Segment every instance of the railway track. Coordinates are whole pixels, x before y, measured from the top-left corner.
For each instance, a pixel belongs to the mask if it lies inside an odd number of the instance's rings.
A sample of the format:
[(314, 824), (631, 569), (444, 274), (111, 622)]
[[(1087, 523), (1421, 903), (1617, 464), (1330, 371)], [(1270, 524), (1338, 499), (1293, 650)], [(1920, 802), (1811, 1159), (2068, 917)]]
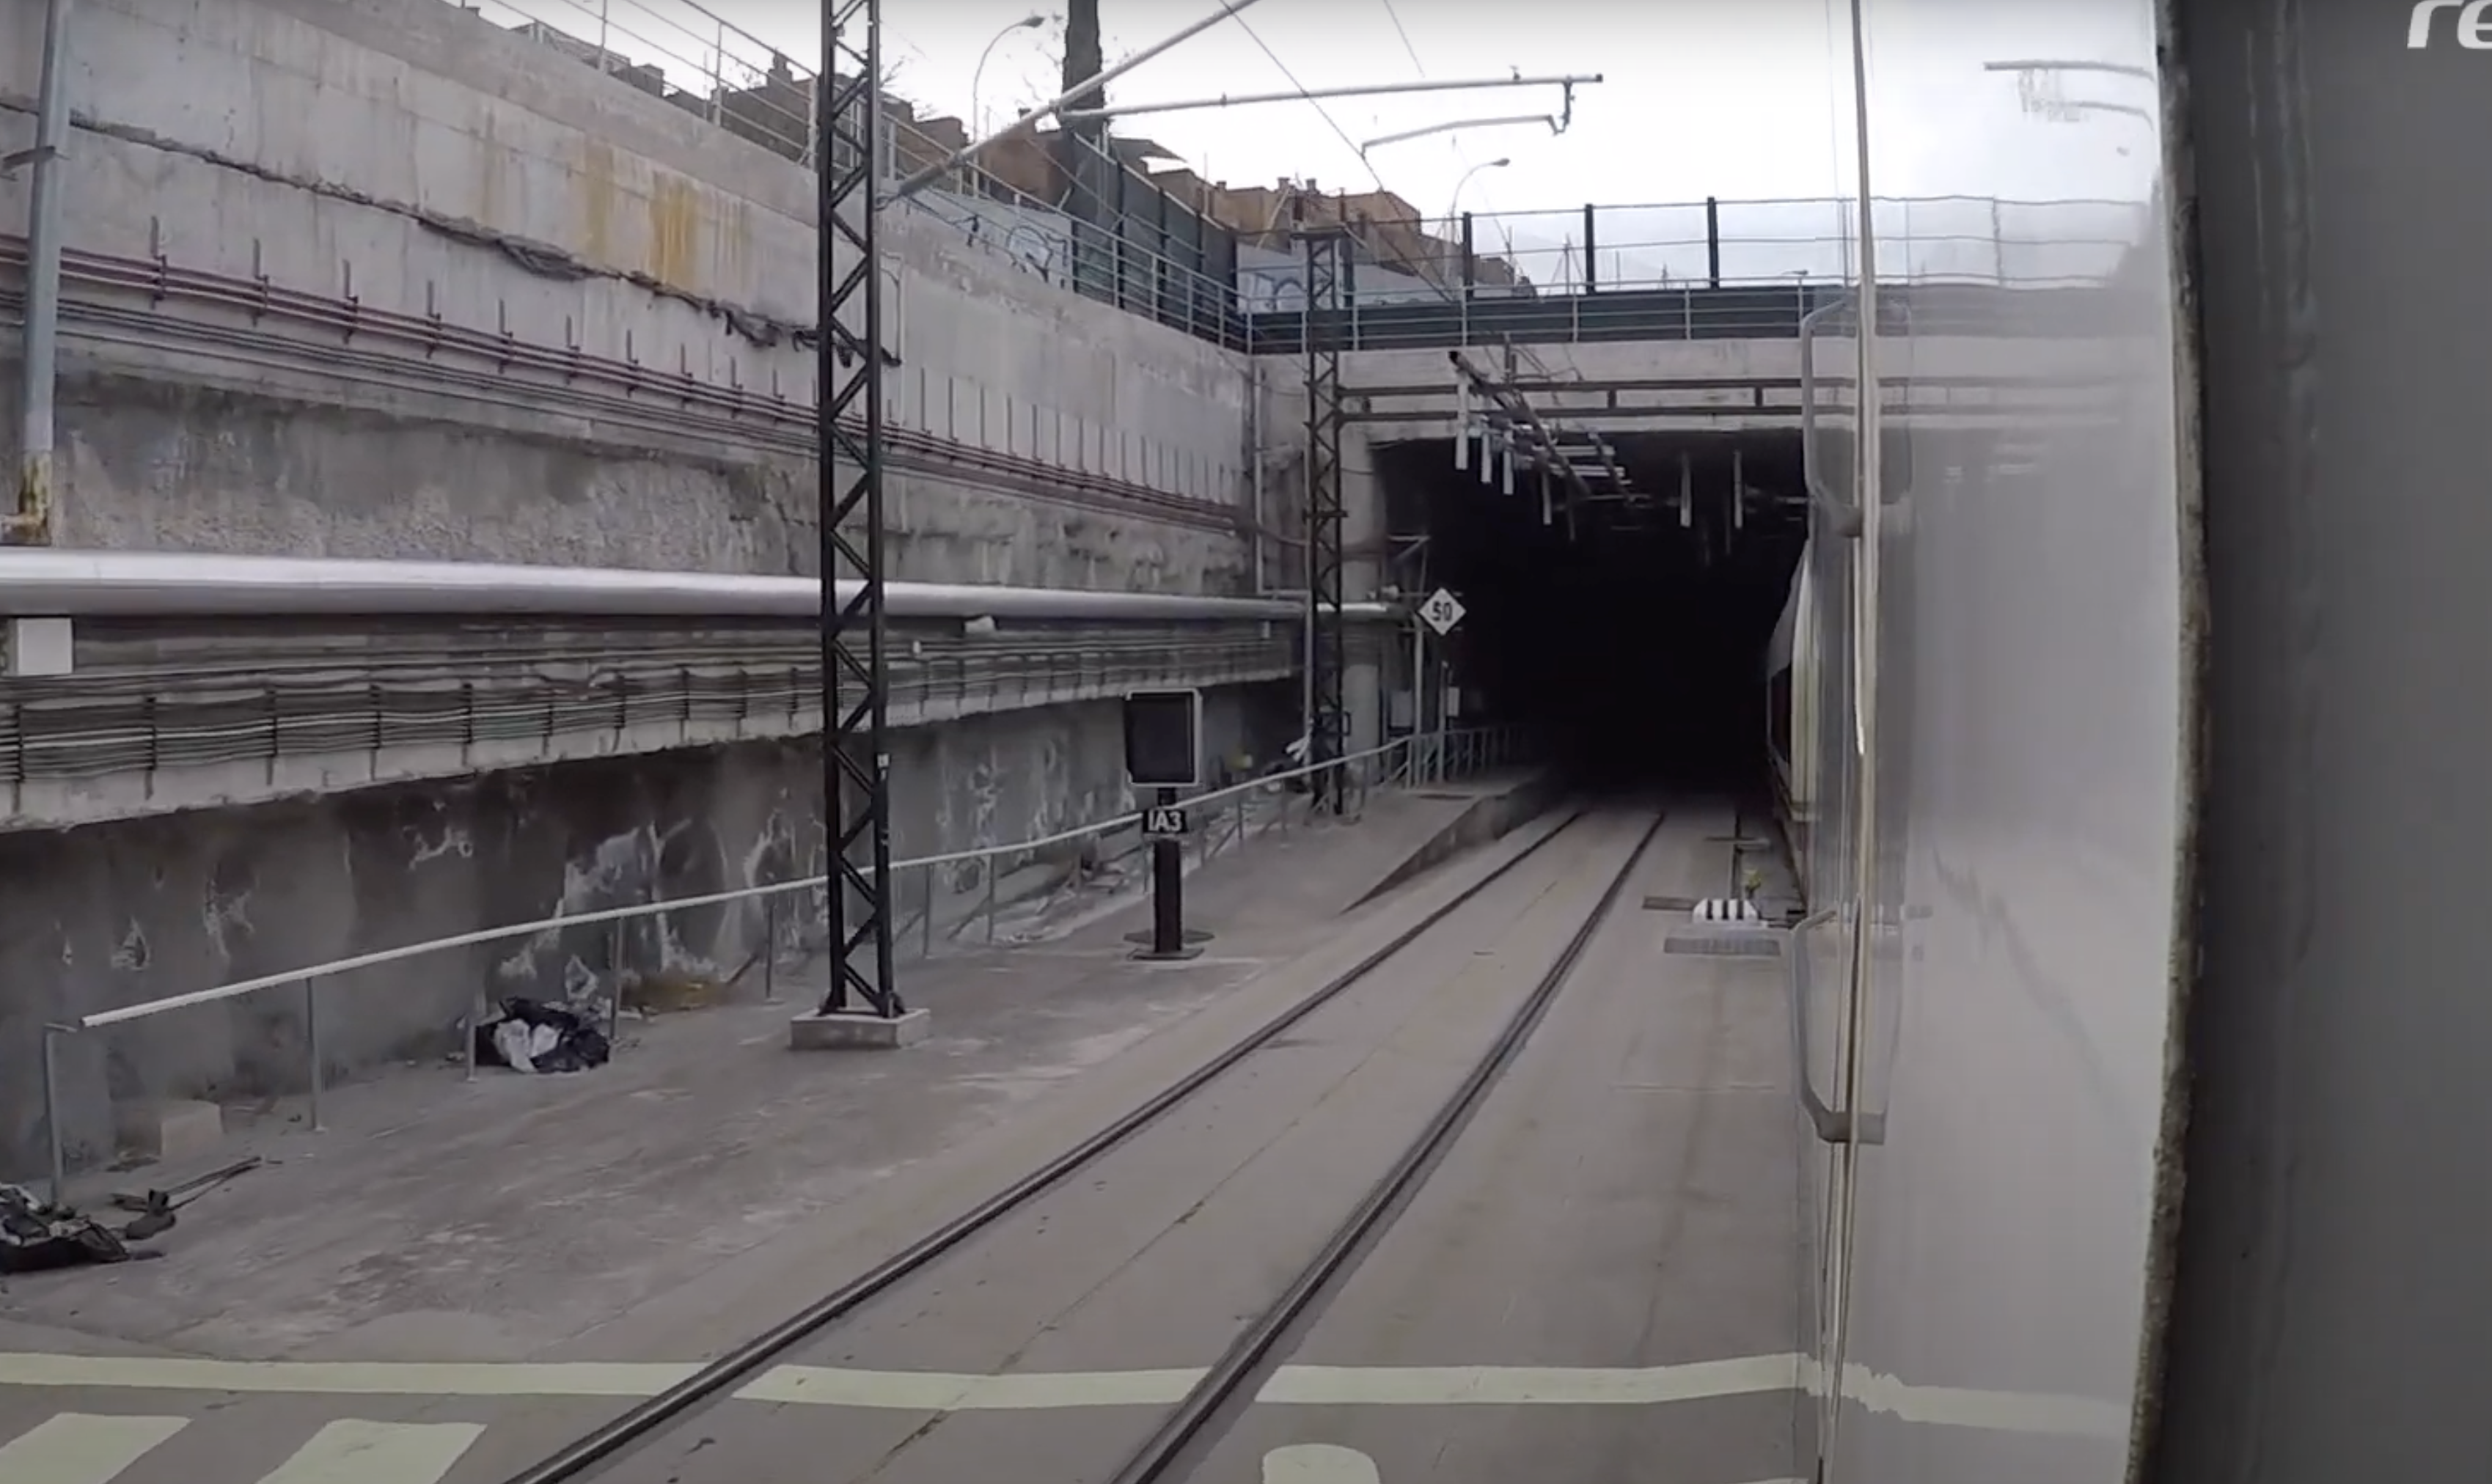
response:
[[(1583, 845), (1606, 868), (1583, 882), (1562, 871), (1515, 911), (1518, 925), (1550, 894), (1566, 889), (1572, 929), (1555, 953), (1535, 960), (1540, 966), (1490, 1043), (1344, 1220), (1112, 1474), (1113, 1484), (1155, 1484), (1181, 1479), (1221, 1423), (1287, 1355), (1291, 1337), (1395, 1220), (1540, 1024), (1586, 948), (1612, 913), (1669, 815), (1663, 808), (1627, 812), (1583, 808), (1316, 992), (1138, 1108), (867, 1272), (802, 1309), (663, 1393), (635, 1406), (508, 1479), (507, 1484), (576, 1484), (620, 1474), (668, 1438), (694, 1430), (709, 1410), (801, 1349), (821, 1341), (873, 1302), (895, 1294), (1098, 1164), (1299, 1027), (1398, 964), (1491, 892), (1564, 858), (1567, 843)], [(1621, 852), (1615, 837), (1621, 822), (1637, 826)]]

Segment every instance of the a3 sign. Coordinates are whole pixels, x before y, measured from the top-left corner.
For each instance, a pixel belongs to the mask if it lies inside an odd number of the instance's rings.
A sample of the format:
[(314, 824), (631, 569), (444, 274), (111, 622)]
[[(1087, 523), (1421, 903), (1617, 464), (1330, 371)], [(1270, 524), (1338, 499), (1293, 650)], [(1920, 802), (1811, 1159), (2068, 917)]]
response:
[(1188, 832), (1187, 810), (1178, 806), (1152, 806), (1143, 811), (1142, 833), (1146, 839), (1172, 839), (1184, 837)]

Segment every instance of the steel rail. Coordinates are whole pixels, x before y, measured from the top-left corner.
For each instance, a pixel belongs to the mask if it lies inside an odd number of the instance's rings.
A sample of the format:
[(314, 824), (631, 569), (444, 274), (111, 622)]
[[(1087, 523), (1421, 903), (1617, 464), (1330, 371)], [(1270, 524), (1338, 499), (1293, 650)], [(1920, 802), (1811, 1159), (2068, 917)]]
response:
[(824, 1331), (874, 1298), (912, 1277), (1135, 1137), (1218, 1078), (1346, 993), (1586, 818), (1592, 810), (1584, 807), (1308, 996), (1118, 1119), (881, 1262), (670, 1386), (509, 1478), (505, 1484), (564, 1484), (596, 1476), (596, 1471)]
[(1400, 1213), (1509, 1067), (1543, 1019), (1593, 936), (1607, 919), (1669, 816), (1659, 810), (1587, 916), (1491, 1047), (1414, 1141), (1275, 1302), (1261, 1314), (1112, 1477), (1112, 1484), (1162, 1484), (1188, 1461), (1189, 1448), (1214, 1419), (1267, 1374), (1282, 1341), (1321, 1295), (1349, 1271)]

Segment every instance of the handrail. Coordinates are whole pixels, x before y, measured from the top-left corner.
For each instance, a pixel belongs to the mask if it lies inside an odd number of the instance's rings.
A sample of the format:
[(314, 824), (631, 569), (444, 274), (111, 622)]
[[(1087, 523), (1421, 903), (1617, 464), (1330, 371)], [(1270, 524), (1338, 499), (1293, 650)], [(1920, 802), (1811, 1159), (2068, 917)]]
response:
[[(822, 610), (822, 584), (817, 578), (545, 564), (0, 548), (0, 613), (52, 616), (181, 616), (326, 613), (674, 617), (766, 617), (815, 619)], [(1249, 597), (976, 583), (884, 582), (885, 608), (895, 617), (1156, 624), (1181, 620), (1254, 622), (1295, 621), (1303, 606)], [(844, 577), (834, 586), (836, 603), (853, 603), (863, 583)], [(1387, 617), (1387, 608), (1346, 604), (1346, 617)]]
[[(82, 1016), (58, 1027), (70, 1031), (92, 1030), (189, 1008), (452, 949), (559, 931), (826, 887), (831, 878), (826, 875), (494, 927), (352, 956)], [(1110, 834), (1140, 824), (1142, 811), (1139, 809), (1035, 839), (967, 848), (891, 862), (893, 874), (1037, 851), (1077, 841)], [(1418, 742), (1438, 742), (1454, 735), (1478, 735), (1496, 728), (1467, 728), (1460, 731), (1400, 738), (1373, 749), (1276, 773), (1188, 798), (1188, 807), (1214, 804), (1300, 777), (1307, 777), (1399, 752)]]

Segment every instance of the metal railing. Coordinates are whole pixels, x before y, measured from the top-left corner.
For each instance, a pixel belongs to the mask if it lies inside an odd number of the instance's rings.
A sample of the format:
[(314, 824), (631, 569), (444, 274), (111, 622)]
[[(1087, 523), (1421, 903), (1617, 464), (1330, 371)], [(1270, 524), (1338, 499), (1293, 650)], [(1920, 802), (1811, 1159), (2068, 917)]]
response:
[[(169, 669), (143, 665), (59, 680), (17, 680), (0, 684), (0, 786), (130, 776), (330, 755), (451, 748), (464, 757), (520, 743), (548, 752), (592, 739), (616, 753), (646, 752), (692, 737), (791, 735), (821, 725), (819, 640), (780, 633), (735, 644), (703, 635), (699, 643), (638, 650), (613, 641), (384, 654), (357, 668), (279, 654)], [(1040, 629), (1008, 650), (913, 631), (888, 665), (886, 702), (897, 726), (991, 708), (1060, 703), (1153, 687), (1241, 684), (1286, 676), (1297, 660), (1288, 638), (1257, 637), (1253, 624), (1196, 633), (1051, 635)]]
[[(301, 995), (309, 1127), (320, 1132), (327, 1069), (320, 1029), (321, 980), (455, 949), (538, 936), (602, 924), (610, 931), (606, 1011), (609, 1038), (618, 1024), (625, 989), (620, 930), (627, 921), (758, 901), (764, 909), (763, 944), (755, 959), (763, 973), (762, 1001), (776, 1003), (782, 900), (790, 894), (826, 892), (831, 878), (824, 875), (491, 927), (342, 958), (44, 1024), (41, 1039), (41, 1086), (52, 1200), (65, 1200), (69, 1153), (59, 1063), (62, 1039), (279, 989), (295, 988)], [(1514, 763), (1524, 757), (1523, 734), (1513, 727), (1490, 727), (1402, 737), (1375, 749), (1200, 792), (1186, 801), (1189, 810), (1211, 810), (1207, 823), (1196, 826), (1200, 862), (1289, 823), (1290, 783), (1339, 769), (1359, 808), (1370, 791), (1395, 786), (1451, 782)], [(1004, 903), (998, 889), (1001, 863), (1140, 829), (1140, 808), (1037, 839), (967, 848), (892, 862), (895, 876), (915, 874), (923, 883), (915, 922), (922, 957), (932, 958), (934, 945), (938, 871), (973, 863), (982, 867), (983, 902), (944, 935), (952, 938), (982, 919), (990, 946)], [(476, 1036), (491, 1010), (491, 997), (481, 984), (460, 1025), (460, 1062), (468, 1081), (477, 1074)], [(1250, 817), (1253, 801), (1279, 796), (1278, 821), (1258, 831)]]
[[(1457, 348), (1468, 346), (1795, 339), (1805, 316), (1851, 291), (1831, 279), (1708, 286), (1604, 288), (1596, 292), (1546, 297), (1498, 296), (1328, 310), (1312, 316), (1316, 337), (1349, 351)], [(2100, 333), (2102, 286), (2071, 283), (1999, 285), (1944, 282), (1896, 283), (1882, 290), (1882, 322), (1934, 335), (2083, 338)], [(1309, 317), (1294, 311), (1253, 315), (1249, 336), (1258, 354), (1291, 354), (1303, 348)]]
[[(1856, 277), (1857, 210), (1852, 201), (1825, 198), (1707, 199), (1694, 203), (1587, 204), (1575, 209), (1462, 214), (1445, 222), (1362, 223), (1364, 255), (1351, 274), (1349, 302), (1362, 310), (1389, 305), (1597, 295), (1617, 292), (1790, 285), (1795, 280), (1839, 285)], [(2035, 287), (2093, 285), (2111, 274), (2146, 229), (2142, 205), (2107, 199), (2023, 201), (1988, 197), (1884, 198), (1875, 203), (1883, 282)], [(1302, 310), (1302, 258), (1251, 245), (1240, 249), (1239, 277), (1243, 306), (1250, 314)]]

